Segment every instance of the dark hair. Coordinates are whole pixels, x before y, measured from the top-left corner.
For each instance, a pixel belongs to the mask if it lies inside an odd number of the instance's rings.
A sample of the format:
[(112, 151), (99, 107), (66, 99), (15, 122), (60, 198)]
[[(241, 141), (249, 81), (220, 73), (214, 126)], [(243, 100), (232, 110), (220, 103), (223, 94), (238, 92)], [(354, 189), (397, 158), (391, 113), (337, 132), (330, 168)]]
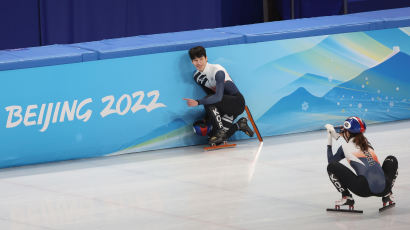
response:
[(192, 59), (203, 57), (201, 56), (207, 57), (205, 48), (201, 46), (197, 46), (192, 48), (189, 50), (189, 55), (191, 60), (194, 60)]
[(371, 147), (368, 142), (367, 138), (362, 134), (364, 133), (350, 133), (350, 134), (351, 137), (355, 137), (353, 141), (356, 146), (357, 146), (364, 152), (368, 151), (369, 147)]

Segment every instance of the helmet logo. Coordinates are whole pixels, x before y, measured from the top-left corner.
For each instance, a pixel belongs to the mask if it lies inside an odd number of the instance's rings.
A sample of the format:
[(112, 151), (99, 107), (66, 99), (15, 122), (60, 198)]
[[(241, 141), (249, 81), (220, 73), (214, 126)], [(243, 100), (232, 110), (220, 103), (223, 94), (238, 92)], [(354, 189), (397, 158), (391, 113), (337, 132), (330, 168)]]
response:
[(349, 121), (345, 121), (343, 126), (344, 126), (345, 129), (350, 129), (351, 127), (351, 123)]

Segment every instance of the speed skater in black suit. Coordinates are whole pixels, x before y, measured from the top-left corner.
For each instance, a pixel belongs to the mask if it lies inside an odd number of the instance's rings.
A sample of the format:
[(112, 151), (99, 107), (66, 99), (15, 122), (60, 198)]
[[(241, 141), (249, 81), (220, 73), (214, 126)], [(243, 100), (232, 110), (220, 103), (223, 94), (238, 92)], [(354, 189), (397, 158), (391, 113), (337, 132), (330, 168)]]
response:
[(196, 99), (184, 98), (188, 106), (191, 107), (203, 105), (206, 113), (203, 123), (210, 123), (212, 126), (212, 130), (209, 134), (209, 145), (217, 145), (224, 142), (238, 130), (242, 131), (252, 138), (253, 132), (248, 125), (245, 117), (240, 118), (235, 124), (234, 121), (238, 116), (244, 112), (245, 105), (245, 101), (243, 96), (238, 89), (225, 69), (222, 65), (208, 63), (208, 61), (205, 48), (201, 46), (190, 48), (189, 55), (191, 60), (196, 69), (193, 75), (194, 80), (204, 91), (208, 95), (201, 99)]
[[(340, 127), (335, 127), (329, 124), (324, 125), (328, 133), (327, 153), (328, 161), (327, 169), (330, 180), (336, 188), (342, 195), (342, 199), (335, 202), (336, 208), (345, 205), (353, 206), (355, 202), (351, 193), (361, 197), (366, 197), (373, 196), (382, 197), (383, 207), (387, 204), (394, 204), (392, 189), (396, 178), (398, 174), (398, 162), (395, 156), (387, 156), (381, 167), (373, 147), (363, 133), (366, 131), (366, 123), (358, 117), (348, 117)], [(343, 144), (338, 148), (337, 152), (333, 155), (332, 146), (332, 138), (337, 140), (340, 136), (344, 139)], [(338, 161), (346, 158), (351, 167), (354, 169), (355, 173)]]

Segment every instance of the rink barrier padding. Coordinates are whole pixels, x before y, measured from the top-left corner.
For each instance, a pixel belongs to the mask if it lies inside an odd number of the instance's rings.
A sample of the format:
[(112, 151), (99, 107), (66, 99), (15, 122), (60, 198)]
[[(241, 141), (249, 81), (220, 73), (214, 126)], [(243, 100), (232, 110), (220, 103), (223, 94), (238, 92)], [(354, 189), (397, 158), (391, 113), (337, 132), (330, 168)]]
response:
[(54, 65), (66, 64), (73, 63), (90, 61), (97, 60), (97, 54), (95, 51), (73, 47), (65, 45), (57, 45), (59, 44), (47, 46), (26, 48), (0, 51), (0, 71), (5, 70), (20, 69)]
[(244, 43), (244, 36), (242, 35), (224, 33), (211, 29), (202, 29), (204, 30), (187, 31), (171, 33), (144, 35), (133, 37), (122, 38), (101, 40), (102, 41), (89, 42), (73, 44), (71, 46), (94, 51), (98, 54), (98, 59), (105, 59), (116, 58), (140, 55), (182, 50), (186, 50), (194, 46), (201, 45), (208, 47), (220, 46), (238, 44)]
[[(192, 80), (193, 67), (187, 55), (187, 49), (200, 44), (207, 47), (210, 62), (223, 64), (233, 78), (251, 107), (254, 119), (264, 136), (310, 131), (323, 128), (323, 122), (336, 123), (352, 113), (365, 111), (365, 119), (369, 124), (410, 118), (408, 105), (410, 86), (407, 82), (407, 64), (410, 59), (409, 35), (410, 31), (410, 8), (397, 9), (348, 15), (292, 20), (231, 27), (139, 36), (65, 45), (57, 45), (0, 51), (1, 104), (0, 117), (0, 168), (38, 163), (112, 155), (202, 144), (206, 144), (206, 140), (192, 134), (192, 122), (201, 117), (202, 109), (188, 109), (182, 98), (199, 98), (204, 96)], [(320, 72), (328, 69), (332, 64), (335, 71), (333, 76), (321, 76)], [(300, 77), (302, 81), (280, 82), (295, 76)], [(360, 92), (368, 89), (367, 100), (362, 100)], [(238, 132), (233, 140), (249, 138)], [(335, 60), (323, 59), (323, 54), (332, 54)], [(355, 78), (346, 77), (346, 72), (355, 72)], [(343, 94), (343, 101), (332, 100)], [(368, 79), (367, 75), (376, 76), (377, 80)], [(316, 84), (306, 84), (313, 79)], [(324, 89), (330, 93), (323, 96)], [(372, 47), (354, 48), (368, 45)]]
[(288, 20), (212, 29), (207, 29), (169, 33), (138, 36), (64, 45), (55, 45), (12, 50), (4, 50), (5, 54), (0, 54), (0, 70), (7, 70), (63, 64), (140, 55), (185, 50), (196, 45), (201, 45), (208, 47), (223, 46), (286, 39), (342, 33), (402, 27), (410, 26), (410, 7), (352, 14)]
[(367, 12), (344, 15), (326, 16), (291, 20), (276, 22), (272, 22), (257, 24), (251, 26), (247, 25), (221, 28), (215, 30), (236, 34), (244, 34), (247, 43), (259, 42), (284, 39), (332, 34), (383, 29), (408, 26), (410, 23), (410, 8), (401, 8), (399, 9), (392, 9), (379, 11)]

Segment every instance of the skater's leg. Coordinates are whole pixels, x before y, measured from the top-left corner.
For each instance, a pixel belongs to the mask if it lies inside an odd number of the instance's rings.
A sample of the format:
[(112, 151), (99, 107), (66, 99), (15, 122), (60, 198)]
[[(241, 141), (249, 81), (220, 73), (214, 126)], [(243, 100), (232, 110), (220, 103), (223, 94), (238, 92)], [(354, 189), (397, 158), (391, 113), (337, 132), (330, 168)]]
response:
[(386, 188), (384, 192), (386, 194), (390, 193), (393, 187), (398, 174), (398, 163), (397, 159), (393, 156), (387, 156), (383, 163), (382, 168), (384, 172), (386, 180)]
[(345, 166), (338, 162), (332, 162), (328, 164), (327, 169), (328, 174), (330, 180), (338, 191), (344, 196), (350, 196), (351, 198), (351, 193), (349, 192), (347, 187), (346, 185), (346, 181), (351, 180), (352, 180), (354, 175), (348, 168), (346, 172)]
[(250, 137), (252, 137), (254, 134), (253, 130), (248, 126), (247, 121), (248, 121), (245, 117), (241, 117), (243, 118), (240, 118), (236, 124), (238, 126), (238, 130), (239, 130), (243, 132)]
[(390, 205), (394, 204), (394, 199), (393, 195), (392, 190), (393, 187), (398, 174), (398, 163), (397, 159), (393, 156), (388, 156), (384, 161), (382, 167), (383, 170), (385, 175), (386, 185), (385, 189), (382, 193), (378, 194), (375, 195), (381, 197), (382, 197), (383, 206)]
[[(228, 119), (226, 121), (231, 123), (225, 125), (230, 128), (227, 132), (227, 136), (229, 137), (233, 135), (236, 131), (240, 130), (245, 132), (248, 131), (247, 133), (250, 137), (251, 136), (253, 135), (253, 131), (251, 130), (247, 124), (247, 120), (244, 117), (238, 120), (238, 122), (234, 124), (233, 122), (238, 116), (244, 112), (245, 104), (244, 97), (240, 94), (236, 94), (238, 95), (224, 95), (223, 100), (222, 98), (221, 105), (222, 113), (226, 115)], [(231, 121), (230, 118), (234, 118)]]
[(222, 121), (222, 116), (218, 107), (214, 105), (204, 105), (205, 109), (207, 116), (207, 117), (215, 130), (225, 129), (224, 128)]
[(233, 123), (227, 132), (227, 136), (228, 138), (232, 136), (237, 130), (238, 132), (238, 127), (236, 123), (234, 125)]
[(227, 136), (226, 133), (229, 129), (230, 128), (224, 126), (223, 116), (220, 111), (220, 110), (219, 106), (218, 108), (216, 104), (211, 105), (205, 105), (205, 110), (210, 121), (213, 127), (213, 130), (212, 135), (209, 140), (210, 145), (216, 145), (222, 143), (227, 140)]
[(226, 114), (234, 116), (234, 119), (238, 116), (244, 112), (245, 106), (245, 102), (243, 96), (240, 94), (236, 94), (238, 95), (224, 95), (221, 102), (220, 103), (221, 112), (224, 114)]
[(243, 132), (250, 137), (251, 137), (255, 134), (254, 133), (250, 127), (249, 127), (247, 123), (247, 119), (245, 117), (241, 117), (236, 123), (234, 123), (228, 131), (227, 134), (228, 137), (232, 136), (235, 132), (239, 130)]
[(237, 116), (243, 113), (245, 105), (243, 96), (240, 94), (235, 95), (224, 95), (221, 101), (212, 105), (205, 105), (205, 109), (212, 122), (216, 125), (217, 129), (214, 136), (211, 136), (210, 141), (211, 144), (218, 144), (221, 142), (225, 141), (236, 132), (238, 128), (233, 122)]
[(367, 197), (372, 195), (367, 182), (366, 178), (362, 176), (358, 176), (352, 172), (349, 168), (339, 162), (330, 162), (327, 168), (328, 173), (331, 181), (339, 192), (342, 193), (342, 196), (351, 196), (350, 192), (362, 197)]

